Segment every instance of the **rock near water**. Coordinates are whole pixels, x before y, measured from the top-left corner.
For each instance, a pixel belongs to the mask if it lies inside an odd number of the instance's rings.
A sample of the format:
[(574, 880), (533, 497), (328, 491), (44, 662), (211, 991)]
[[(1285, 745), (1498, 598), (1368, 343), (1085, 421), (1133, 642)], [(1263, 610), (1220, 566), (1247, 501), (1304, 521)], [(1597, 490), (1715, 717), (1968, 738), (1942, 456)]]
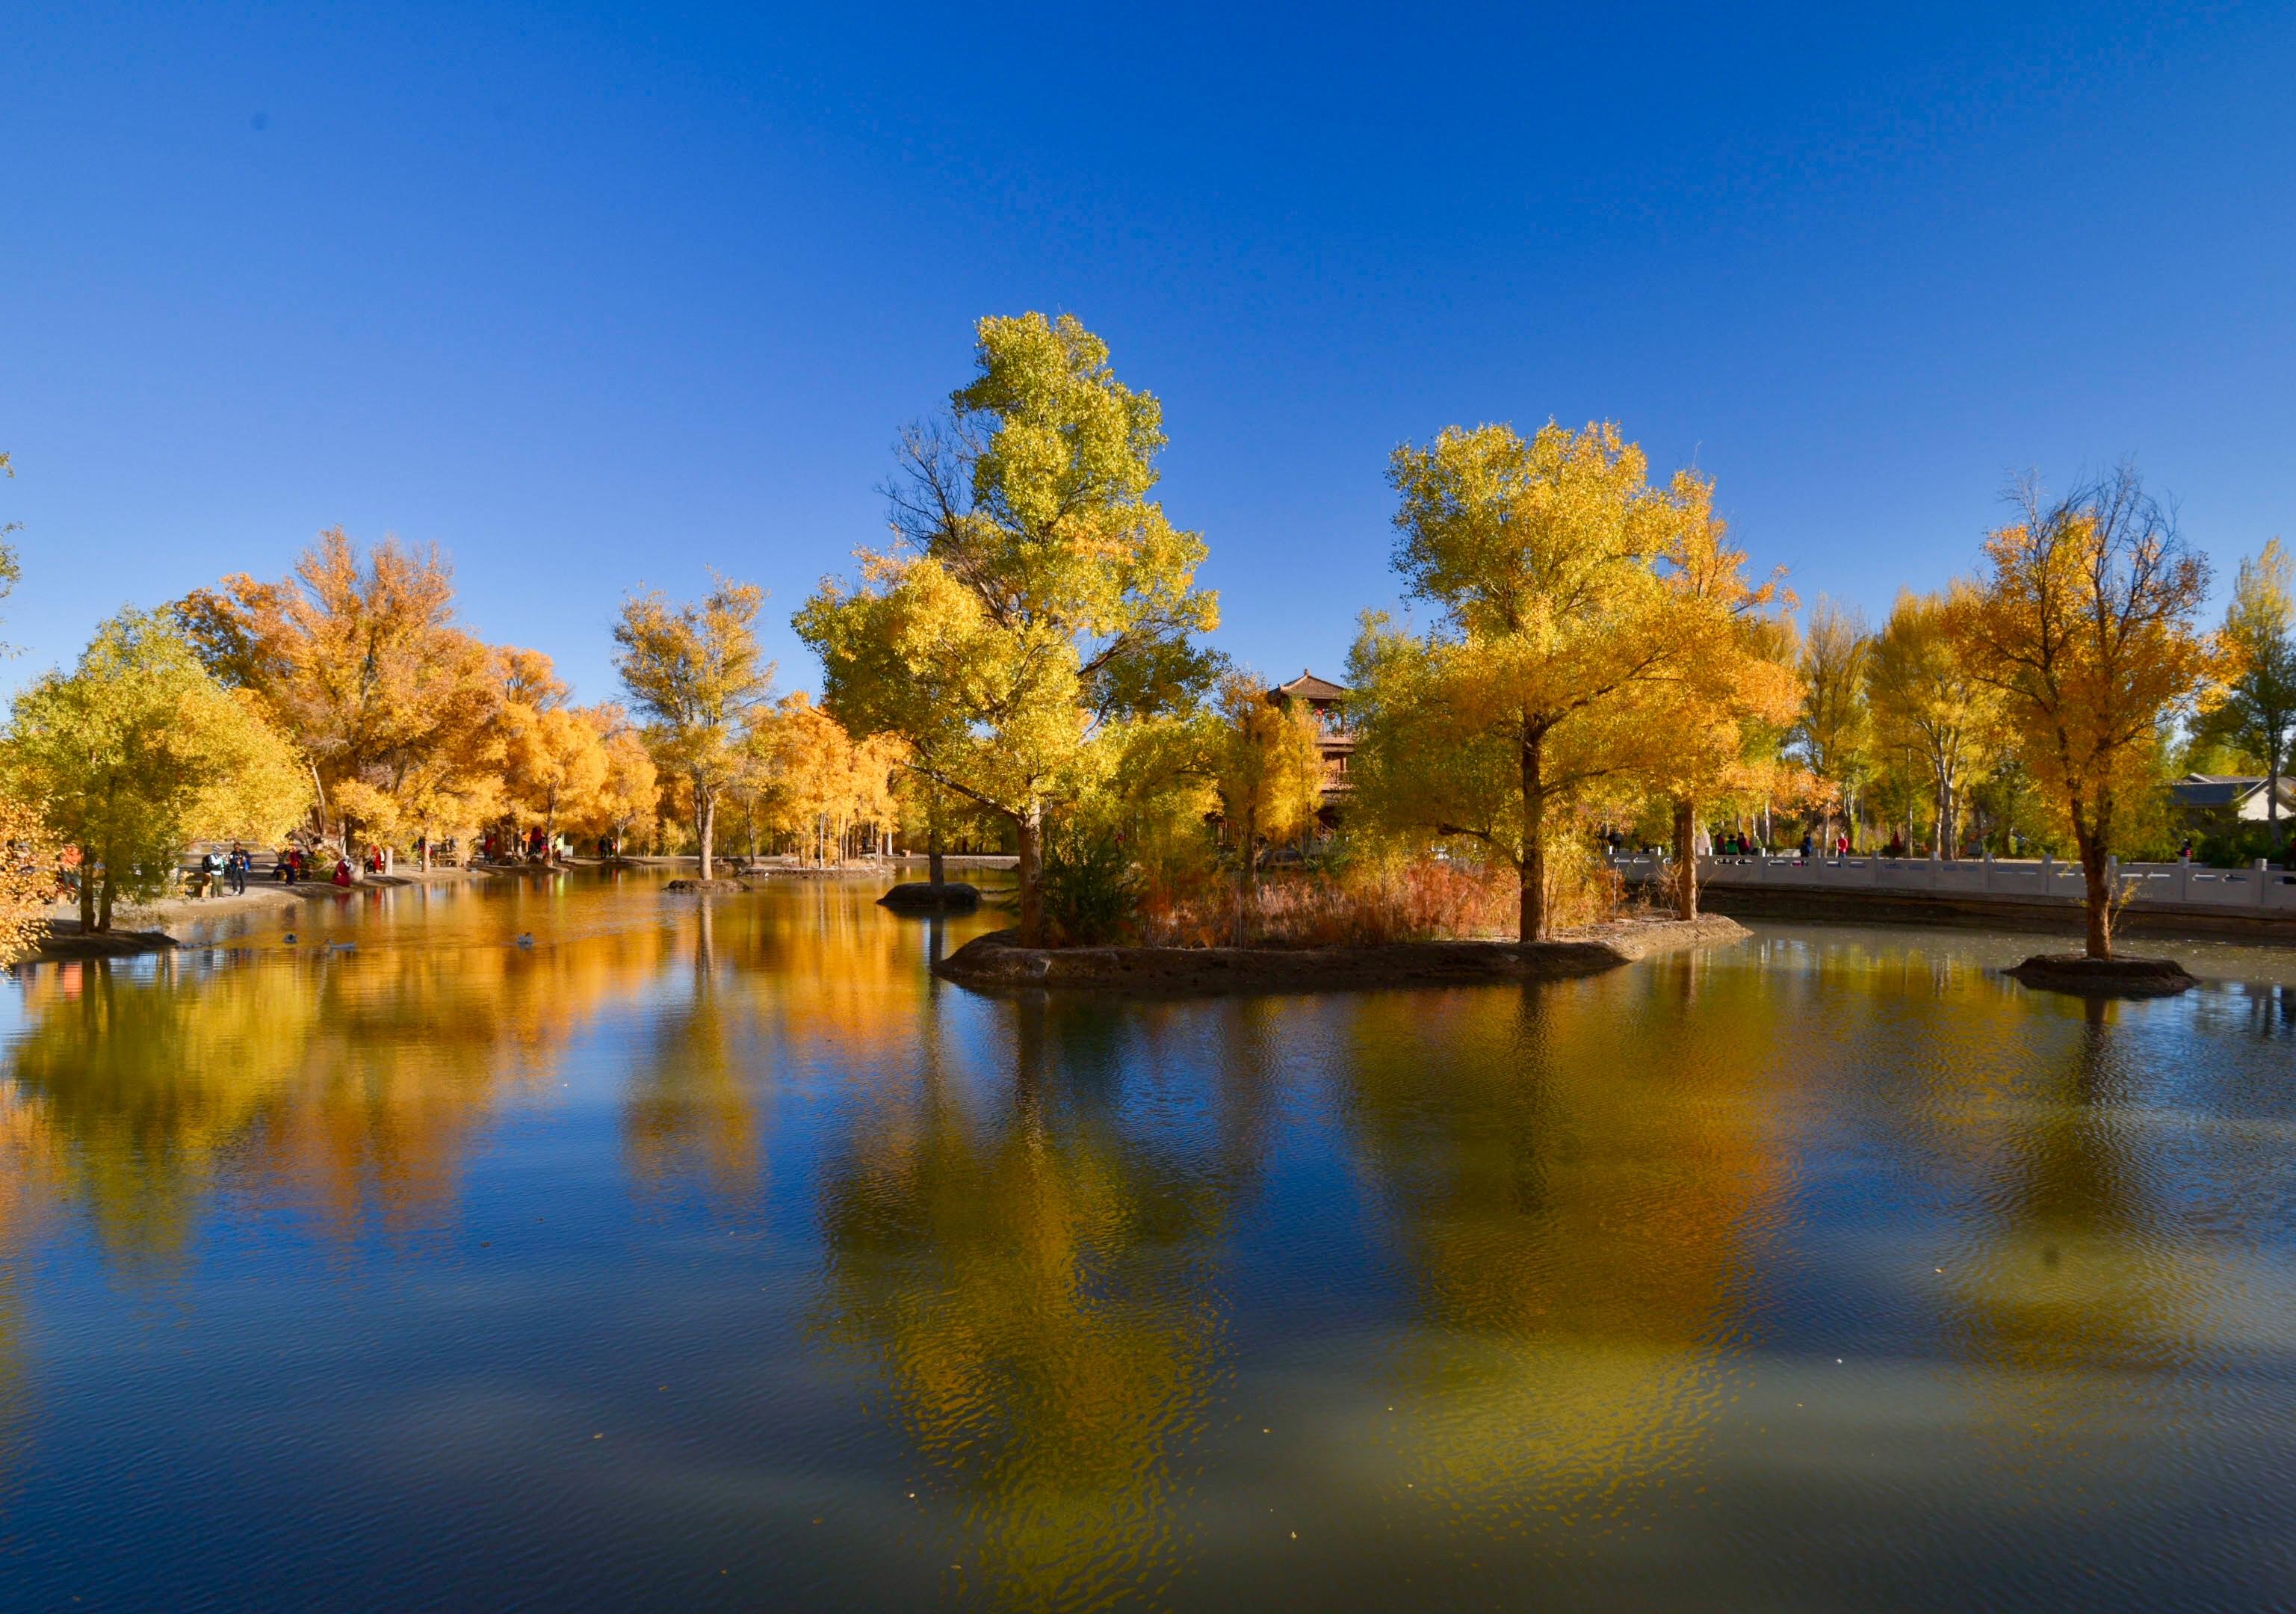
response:
[(965, 882), (945, 882), (939, 885), (920, 881), (897, 884), (878, 898), (879, 904), (899, 912), (929, 913), (970, 912), (979, 906), (981, 894), (976, 887)]
[(2198, 985), (2197, 979), (2173, 960), (2137, 958), (2095, 959), (2081, 954), (2041, 954), (2030, 957), (2005, 972), (2028, 987), (2085, 995), (2139, 998), (2174, 995)]

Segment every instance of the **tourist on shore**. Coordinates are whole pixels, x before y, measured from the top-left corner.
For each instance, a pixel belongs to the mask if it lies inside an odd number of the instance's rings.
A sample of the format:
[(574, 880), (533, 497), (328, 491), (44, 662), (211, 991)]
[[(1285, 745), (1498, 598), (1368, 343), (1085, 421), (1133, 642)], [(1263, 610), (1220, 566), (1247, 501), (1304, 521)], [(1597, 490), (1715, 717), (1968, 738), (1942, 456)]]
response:
[(353, 883), (353, 874), (351, 867), (347, 858), (339, 854), (332, 876), (332, 883), (338, 887), (347, 888)]
[(226, 868), (232, 890), (234, 895), (244, 895), (247, 888), (247, 877), (249, 867), (249, 857), (243, 845), (235, 842), (226, 860)]

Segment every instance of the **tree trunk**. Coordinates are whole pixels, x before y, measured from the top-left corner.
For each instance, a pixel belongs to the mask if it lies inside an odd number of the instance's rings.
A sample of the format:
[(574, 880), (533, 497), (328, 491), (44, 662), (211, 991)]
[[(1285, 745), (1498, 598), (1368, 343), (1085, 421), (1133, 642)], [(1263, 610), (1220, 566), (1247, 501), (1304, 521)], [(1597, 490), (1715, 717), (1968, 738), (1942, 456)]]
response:
[(929, 884), (936, 889), (944, 884), (944, 858), (941, 832), (938, 815), (931, 815), (928, 821), (928, 857)]
[(1239, 862), (1236, 886), (1236, 913), (1232, 944), (1238, 948), (1248, 947), (1250, 935), (1249, 920), (1254, 895), (1253, 881), (1256, 871), (1256, 812), (1247, 812), (1239, 829)]
[(2280, 839), (2278, 830), (2278, 808), (2283, 757), (2281, 746), (2275, 744), (2267, 748), (2267, 847), (2275, 856), (2280, 851)]
[(1547, 939), (1547, 924), (1544, 833), (1544, 794), (1542, 774), (1542, 739), (1526, 737), (1521, 744), (1520, 763), (1522, 796), (1522, 844), (1520, 873), (1518, 941), (1529, 943)]
[(2086, 895), (2086, 950), (2087, 957), (2102, 960), (2112, 959), (2112, 892), (2108, 883), (2107, 856), (2103, 835), (2094, 830), (2084, 832), (2076, 818), (2076, 840), (2085, 877)]
[(697, 785), (695, 794), (697, 811), (697, 833), (699, 854), (699, 878), (705, 882), (712, 878), (712, 854), (717, 802), (715, 793), (703, 791)]
[(96, 886), (95, 860), (86, 856), (84, 848), (79, 871), (78, 897), (81, 926), (85, 932), (94, 932), (96, 928)]
[(115, 896), (115, 887), (110, 866), (107, 862), (102, 880), (94, 930), (102, 933), (109, 933), (112, 927)]
[(1673, 802), (1673, 832), (1675, 863), (1674, 893), (1677, 918), (1687, 921), (1698, 917), (1698, 876), (1694, 842), (1695, 801), (1684, 796)]
[(1019, 927), (1021, 944), (1028, 946), (1043, 946), (1043, 907), (1039, 877), (1041, 808), (1032, 806), (1015, 816), (1017, 833), (1019, 900)]

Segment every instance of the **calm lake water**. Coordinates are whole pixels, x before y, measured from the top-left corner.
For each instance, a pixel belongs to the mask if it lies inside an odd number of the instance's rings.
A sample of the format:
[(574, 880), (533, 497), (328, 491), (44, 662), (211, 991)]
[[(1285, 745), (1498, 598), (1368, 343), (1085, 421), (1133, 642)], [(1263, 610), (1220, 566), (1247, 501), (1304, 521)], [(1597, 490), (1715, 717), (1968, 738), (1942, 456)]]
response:
[(1579, 1609), (2285, 1608), (2296, 1603), (2296, 964), (2285, 952), (2177, 948), (2209, 985), (2179, 1001), (2098, 1008), (2032, 994), (1993, 972), (2032, 938), (1764, 926), (1750, 944), (1560, 985), (1142, 1004), (987, 1001), (930, 979), (927, 954), (996, 922), (898, 920), (853, 885), (792, 882), (709, 905), (594, 874), (361, 895), (242, 924), (162, 963), (36, 969), (0, 994), (0, 1608), (29, 1609), (794, 1608)]

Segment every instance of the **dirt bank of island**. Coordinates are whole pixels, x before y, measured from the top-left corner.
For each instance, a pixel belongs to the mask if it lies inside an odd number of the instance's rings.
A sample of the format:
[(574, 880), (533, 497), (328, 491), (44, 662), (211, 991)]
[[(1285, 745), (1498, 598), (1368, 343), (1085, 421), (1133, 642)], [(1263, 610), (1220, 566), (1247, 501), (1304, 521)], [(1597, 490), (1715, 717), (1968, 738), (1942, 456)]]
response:
[(1426, 941), (1319, 947), (1022, 947), (1011, 930), (978, 937), (935, 966), (936, 974), (963, 986), (988, 992), (1046, 989), (1155, 996), (1193, 996), (1244, 992), (1344, 990), (1563, 979), (1603, 972), (1660, 954), (1740, 941), (1750, 933), (1729, 917), (1708, 914), (1695, 920), (1622, 919), (1564, 933), (1549, 941), (1528, 944), (1489, 940)]

